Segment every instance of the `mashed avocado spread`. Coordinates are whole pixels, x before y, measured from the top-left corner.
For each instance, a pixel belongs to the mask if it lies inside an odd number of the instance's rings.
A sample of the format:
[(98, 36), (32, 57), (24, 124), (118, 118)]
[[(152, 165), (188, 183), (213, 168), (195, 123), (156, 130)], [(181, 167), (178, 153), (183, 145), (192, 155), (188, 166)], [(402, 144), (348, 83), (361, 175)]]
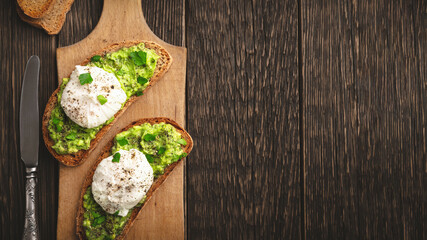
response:
[[(161, 175), (166, 167), (187, 155), (183, 150), (183, 146), (187, 144), (185, 140), (181, 138), (181, 134), (171, 125), (166, 123), (152, 124), (146, 123), (139, 126), (135, 126), (121, 133), (117, 134), (114, 140), (114, 145), (112, 149), (112, 154), (122, 149), (124, 150), (137, 149), (145, 154), (154, 171), (154, 177), (155, 179)], [(132, 209), (124, 218), (115, 214), (107, 214), (94, 199), (91, 190), (89, 186), (84, 196), (83, 202), (83, 206), (85, 210), (83, 222), (83, 225), (87, 239), (114, 239), (120, 234), (129, 218), (132, 213)], [(140, 207), (145, 202), (145, 196), (136, 207)]]
[(183, 150), (182, 146), (187, 144), (185, 140), (181, 138), (181, 135), (171, 124), (161, 123), (151, 125), (150, 123), (145, 123), (139, 126), (135, 126), (127, 130), (116, 135), (115, 140), (114, 138), (115, 143), (112, 149), (113, 154), (119, 150), (129, 150), (134, 148), (144, 153), (153, 170), (155, 180), (160, 175), (164, 173), (164, 169), (169, 165), (188, 155)]
[[(143, 90), (149, 85), (150, 78), (153, 76), (159, 56), (153, 50), (145, 48), (143, 43), (127, 48), (123, 48), (113, 53), (109, 53), (102, 57), (98, 56), (94, 56), (88, 66), (95, 66), (103, 69), (108, 72), (115, 74), (127, 96), (128, 100), (132, 96), (137, 95), (141, 95)], [(70, 154), (89, 149), (91, 140), (95, 138), (97, 134), (103, 126), (107, 125), (113, 121), (114, 117), (110, 119), (102, 125), (89, 129), (81, 127), (69, 119), (64, 112), (60, 103), (62, 93), (69, 79), (64, 78), (58, 93), (58, 103), (52, 111), (48, 126), (49, 134), (54, 143), (52, 147), (58, 154)], [(137, 62), (142, 60), (141, 55), (145, 55), (145, 63)]]

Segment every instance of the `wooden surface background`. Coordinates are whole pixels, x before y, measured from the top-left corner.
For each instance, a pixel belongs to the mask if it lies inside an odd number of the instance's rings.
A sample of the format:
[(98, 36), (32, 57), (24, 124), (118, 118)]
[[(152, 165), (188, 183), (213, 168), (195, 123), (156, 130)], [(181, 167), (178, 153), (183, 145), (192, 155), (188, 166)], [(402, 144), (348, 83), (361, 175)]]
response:
[[(427, 239), (427, 31), (427, 2), (422, 0), (398, 1), (340, 1), (280, 0), (252, 1), (158, 0), (143, 2), (143, 11), (148, 24), (156, 35), (169, 43), (187, 47), (187, 129), (195, 141), (193, 152), (187, 159), (186, 178), (186, 236), (192, 239)], [(14, 1), (0, 1), (0, 239), (19, 239), (23, 230), (24, 204), (24, 168), (19, 158), (18, 111), (21, 83), (26, 60), (35, 53), (41, 57), (40, 104), (42, 109), (56, 86), (55, 48), (80, 41), (94, 28), (101, 14), (102, 2), (76, 0), (59, 35), (51, 36), (22, 22), (16, 14)], [(56, 233), (58, 165), (41, 144), (39, 175), (39, 215), (43, 239), (54, 239)]]

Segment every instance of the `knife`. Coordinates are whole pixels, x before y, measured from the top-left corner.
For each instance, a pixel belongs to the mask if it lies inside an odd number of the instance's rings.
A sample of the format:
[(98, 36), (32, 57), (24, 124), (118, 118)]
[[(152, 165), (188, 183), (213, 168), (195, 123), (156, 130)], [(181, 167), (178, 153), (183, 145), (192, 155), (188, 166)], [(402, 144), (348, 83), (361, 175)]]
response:
[(37, 181), (36, 174), (38, 163), (39, 137), (39, 118), (38, 95), (40, 61), (38, 56), (31, 56), (27, 63), (22, 83), (20, 107), (20, 148), (21, 158), (25, 165), (26, 169), (26, 209), (24, 226), (23, 239), (26, 240), (34, 240), (39, 239), (39, 234), (36, 211), (36, 185)]

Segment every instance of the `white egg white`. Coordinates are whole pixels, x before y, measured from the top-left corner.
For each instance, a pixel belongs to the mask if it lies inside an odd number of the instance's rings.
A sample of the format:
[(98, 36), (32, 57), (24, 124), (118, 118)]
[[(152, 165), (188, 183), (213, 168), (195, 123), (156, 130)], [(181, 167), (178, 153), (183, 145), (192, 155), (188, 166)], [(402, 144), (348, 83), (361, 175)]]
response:
[[(61, 101), (61, 105), (66, 115), (74, 122), (80, 126), (86, 128), (93, 128), (101, 125), (114, 116), (121, 108), (127, 97), (118, 80), (115, 75), (97, 67), (80, 66), (78, 64), (72, 73), (69, 81), (63, 91)], [(79, 79), (79, 75), (89, 72), (93, 80), (94, 81), (82, 85)], [(108, 101), (102, 105), (98, 98), (101, 94)]]
[(139, 203), (145, 196), (153, 183), (153, 170), (143, 153), (135, 149), (128, 150), (119, 150), (120, 156), (119, 162), (113, 162), (113, 155), (102, 160), (97, 167), (93, 176), (92, 189), (92, 193), (95, 200), (107, 213), (113, 214), (119, 211), (117, 215), (126, 216), (129, 210)]

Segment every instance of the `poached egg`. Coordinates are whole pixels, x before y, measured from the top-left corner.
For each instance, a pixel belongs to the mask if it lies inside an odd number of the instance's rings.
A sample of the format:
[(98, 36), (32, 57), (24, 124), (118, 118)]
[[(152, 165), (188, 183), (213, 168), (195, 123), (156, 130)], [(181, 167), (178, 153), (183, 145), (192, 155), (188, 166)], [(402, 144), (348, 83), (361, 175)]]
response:
[[(86, 128), (93, 128), (101, 125), (114, 116), (121, 108), (127, 97), (118, 80), (114, 74), (97, 67), (82, 66), (77, 65), (75, 69), (71, 74), (70, 79), (63, 91), (61, 101), (61, 105), (66, 115), (74, 122), (80, 126)], [(79, 79), (80, 74), (89, 73), (93, 80), (91, 83), (86, 83), (82, 85)], [(107, 101), (102, 104), (99, 99), (101, 95)]]
[(138, 204), (146, 194), (153, 183), (153, 170), (143, 153), (135, 149), (128, 150), (119, 150), (120, 157), (119, 162), (113, 162), (113, 155), (102, 160), (97, 167), (93, 176), (92, 189), (92, 193), (95, 201), (108, 213), (113, 214), (117, 212), (119, 216), (126, 216), (129, 210)]

